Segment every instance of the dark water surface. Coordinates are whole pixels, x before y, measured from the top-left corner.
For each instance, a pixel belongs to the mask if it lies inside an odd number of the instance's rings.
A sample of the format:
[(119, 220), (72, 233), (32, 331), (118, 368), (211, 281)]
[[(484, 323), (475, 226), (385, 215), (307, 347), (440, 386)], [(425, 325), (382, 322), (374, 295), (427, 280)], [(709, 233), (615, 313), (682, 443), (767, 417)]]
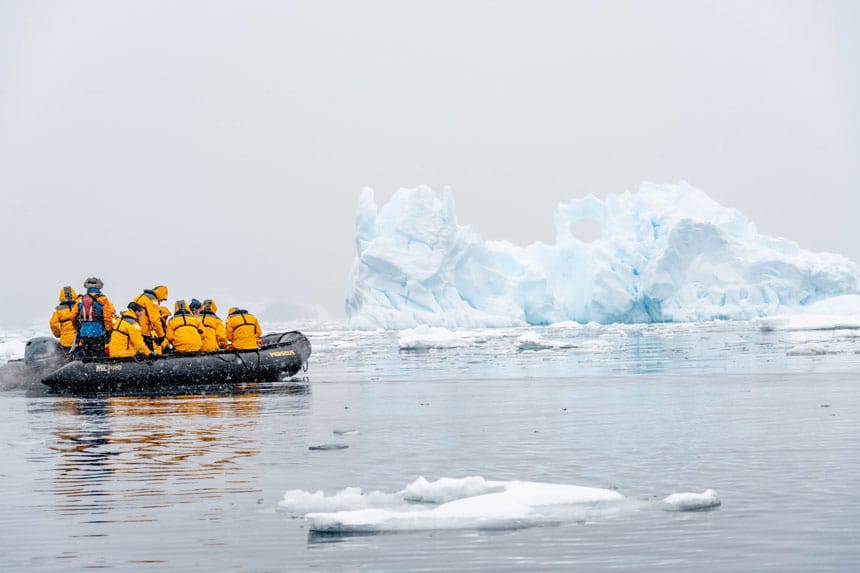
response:
[[(610, 341), (591, 350), (511, 351), (520, 331), (480, 338), (473, 346), (416, 353), (398, 351), (396, 334), (317, 333), (308, 382), (253, 386), (238, 394), (171, 396), (53, 396), (18, 389), (0, 394), (3, 415), (0, 419), (0, 571), (63, 571), (101, 568), (116, 571), (522, 571), (527, 570), (854, 571), (860, 558), (860, 391), (855, 340), (850, 333), (766, 334), (726, 325), (670, 330), (544, 332), (545, 337)], [(348, 487), (395, 492), (420, 475), (428, 478), (478, 476), (496, 480), (523, 480), (615, 488), (636, 504), (588, 520), (511, 530), (437, 530), (367, 535), (310, 534), (307, 521), (277, 508), (287, 489), (333, 492)], [(662, 511), (654, 501), (674, 492), (701, 491), (710, 487), (719, 493), (723, 506), (711, 511), (679, 513)], [(812, 340), (827, 346), (833, 354), (788, 357), (785, 351)], [(347, 448), (310, 449), (331, 444)]]

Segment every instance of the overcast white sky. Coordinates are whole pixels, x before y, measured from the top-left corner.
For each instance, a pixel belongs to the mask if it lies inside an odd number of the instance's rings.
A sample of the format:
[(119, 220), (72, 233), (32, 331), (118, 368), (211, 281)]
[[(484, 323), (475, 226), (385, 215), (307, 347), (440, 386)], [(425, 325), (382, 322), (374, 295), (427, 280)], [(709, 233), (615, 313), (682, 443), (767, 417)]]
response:
[(379, 203), (399, 188), (425, 184), (453, 189), (459, 220), (488, 239), (507, 239), (520, 245), (555, 239), (551, 215), (556, 204), (577, 197), (635, 190), (641, 181), (690, 182), (724, 205), (741, 209), (763, 233), (795, 239), (806, 249), (836, 251), (859, 262), (860, 143), (860, 3), (829, 1), (421, 1), (75, 1), (0, 0), (0, 210), (6, 242), (2, 264), (0, 326), (11, 327), (49, 318), (59, 287), (97, 274), (106, 282), (105, 293), (121, 306), (143, 288), (167, 283), (173, 298), (219, 296), (222, 308), (239, 301), (317, 304), (342, 318), (348, 275), (354, 256), (354, 210), (362, 186), (374, 187)]

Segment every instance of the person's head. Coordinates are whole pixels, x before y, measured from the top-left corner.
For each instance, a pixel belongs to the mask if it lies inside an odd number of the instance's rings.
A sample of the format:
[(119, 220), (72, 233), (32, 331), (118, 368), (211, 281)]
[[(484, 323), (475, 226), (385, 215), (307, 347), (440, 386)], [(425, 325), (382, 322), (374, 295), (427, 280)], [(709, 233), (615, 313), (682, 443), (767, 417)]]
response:
[(64, 286), (61, 290), (59, 294), (59, 302), (71, 302), (76, 301), (77, 295), (73, 287), (69, 286)]
[(190, 311), (194, 314), (199, 314), (200, 310), (202, 309), (202, 305), (201, 301), (193, 297), (189, 304)]
[(140, 318), (144, 310), (143, 306), (136, 302), (133, 301), (128, 303), (127, 307), (130, 311), (134, 312), (137, 317)]
[(163, 302), (167, 300), (168, 294), (168, 286), (160, 285), (153, 288), (152, 290), (155, 295), (158, 302)]
[(214, 300), (210, 299), (205, 299), (203, 302), (202, 312), (207, 313), (217, 313), (217, 306)]
[(176, 300), (174, 308), (174, 314), (178, 314), (180, 313), (187, 314), (189, 313), (186, 301), (184, 300)]
[(90, 277), (85, 280), (83, 287), (88, 290), (91, 289), (95, 289), (100, 290), (103, 288), (104, 284), (102, 280), (96, 277)]

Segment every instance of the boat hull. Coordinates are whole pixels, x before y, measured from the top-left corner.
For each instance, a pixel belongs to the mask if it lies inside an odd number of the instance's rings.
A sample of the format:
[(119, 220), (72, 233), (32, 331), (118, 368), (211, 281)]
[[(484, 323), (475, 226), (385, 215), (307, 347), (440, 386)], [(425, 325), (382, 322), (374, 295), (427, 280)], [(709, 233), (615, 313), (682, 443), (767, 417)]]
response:
[(186, 388), (220, 386), (249, 382), (275, 381), (291, 377), (307, 366), (311, 351), (310, 342), (299, 331), (266, 335), (259, 350), (188, 354), (172, 354), (148, 359), (128, 359), (110, 358), (91, 362), (73, 361), (42, 378), (42, 382), (54, 391), (69, 392), (119, 392), (135, 390), (149, 390), (156, 391), (174, 388)]

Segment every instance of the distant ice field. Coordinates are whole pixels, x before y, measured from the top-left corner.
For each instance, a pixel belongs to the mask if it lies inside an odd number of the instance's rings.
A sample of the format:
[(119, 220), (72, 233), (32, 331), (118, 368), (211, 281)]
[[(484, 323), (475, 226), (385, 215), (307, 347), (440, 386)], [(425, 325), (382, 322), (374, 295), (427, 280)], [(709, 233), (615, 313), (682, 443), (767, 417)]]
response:
[[(341, 379), (389, 380), (419, 376), (423, 378), (539, 378), (657, 374), (780, 372), (806, 372), (813, 368), (817, 371), (844, 372), (860, 367), (860, 317), (856, 315), (783, 315), (748, 321), (714, 321), (695, 323), (634, 324), (582, 324), (567, 322), (546, 326), (464, 329), (425, 326), (397, 331), (332, 329), (330, 324), (318, 331), (310, 324), (303, 331), (312, 342), (311, 372), (319, 365), (326, 375)], [(22, 358), (26, 340), (35, 335), (49, 335), (45, 331), (32, 330), (0, 332), (0, 362)], [(267, 331), (288, 330), (294, 326), (287, 324), (263, 324)]]
[(421, 327), (399, 331), (311, 331), (309, 335), (315, 346), (310, 364), (324, 364), (325, 370), (338, 378), (384, 380), (407, 379), (413, 376), (428, 378), (565, 378), (651, 374), (794, 372), (820, 371), (851, 372), (860, 366), (860, 330), (830, 321), (822, 328), (807, 329), (805, 319), (782, 317), (774, 321), (717, 321), (702, 323), (611, 325), (565, 323), (553, 326), (486, 329), (449, 329), (441, 327)]

